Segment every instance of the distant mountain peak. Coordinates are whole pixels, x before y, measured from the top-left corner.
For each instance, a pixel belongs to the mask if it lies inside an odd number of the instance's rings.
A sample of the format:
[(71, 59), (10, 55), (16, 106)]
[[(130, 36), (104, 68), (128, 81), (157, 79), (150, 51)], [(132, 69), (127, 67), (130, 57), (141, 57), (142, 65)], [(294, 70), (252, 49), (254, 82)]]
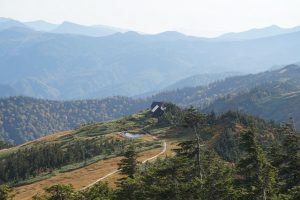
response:
[(0, 17), (0, 23), (3, 22), (7, 22), (5, 21), (11, 20), (11, 19), (3, 17)]
[(61, 25), (61, 26), (66, 25), (70, 25), (83, 26), (81, 25), (77, 24), (73, 22), (67, 21), (63, 21)]
[(292, 64), (288, 65), (281, 69), (282, 70), (295, 70), (296, 68), (296, 70), (300, 69), (300, 66), (295, 64)]
[(90, 27), (78, 24), (68, 21), (64, 21), (59, 25), (58, 26), (56, 29), (59, 29), (67, 27), (67, 28), (71, 27), (69, 28), (81, 28), (81, 27), (85, 28), (89, 28)]
[(164, 32), (159, 33), (156, 35), (161, 36), (170, 36), (175, 37), (173, 36), (179, 37), (177, 36), (181, 37), (183, 37), (187, 36), (182, 33), (175, 31), (166, 31)]
[(55, 29), (53, 31), (54, 33), (58, 33), (73, 34), (90, 36), (94, 37), (98, 37), (110, 35), (111, 35), (115, 33), (119, 31), (113, 29), (113, 28), (97, 25), (99, 26), (88, 26), (82, 25), (67, 21), (65, 21)]
[(24, 24), (25, 24), (31, 28), (37, 31), (51, 31), (58, 27), (60, 25), (56, 24), (50, 23), (46, 21), (41, 20), (38, 20), (34, 21), (24, 22)]
[(0, 18), (0, 30), (9, 29), (7, 28), (16, 27), (25, 27), (27, 26), (22, 23), (18, 21), (12, 19), (6, 18)]
[(137, 32), (133, 31), (128, 31), (124, 33), (123, 34), (123, 35), (134, 36), (139, 36), (141, 35)]
[(281, 30), (281, 27), (277, 25), (276, 25), (272, 24), (274, 25), (269, 26), (269, 28), (280, 28)]
[(134, 31), (127, 31), (125, 32), (117, 32), (113, 34), (108, 36), (109, 37), (116, 38), (120, 38), (133, 39), (137, 38), (143, 35), (139, 33)]
[(25, 22), (27, 23), (36, 22), (41, 23), (45, 23), (54, 24), (43, 20), (35, 20), (33, 21)]
[(273, 25), (269, 26), (261, 28), (255, 28), (241, 32), (234, 32), (226, 33), (217, 38), (221, 39), (238, 40), (251, 39), (255, 39), (265, 37), (275, 36), (278, 35), (290, 33), (300, 31), (300, 26), (295, 27), (291, 28), (283, 28), (277, 25)]

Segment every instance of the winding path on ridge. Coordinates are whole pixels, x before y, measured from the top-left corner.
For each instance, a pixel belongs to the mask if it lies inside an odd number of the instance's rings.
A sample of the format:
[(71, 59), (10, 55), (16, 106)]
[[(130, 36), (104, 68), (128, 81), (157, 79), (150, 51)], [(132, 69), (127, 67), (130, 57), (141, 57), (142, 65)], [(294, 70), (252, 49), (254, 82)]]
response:
[[(118, 167), (117, 163), (123, 158), (119, 156), (120, 157), (115, 157), (105, 160), (100, 161), (82, 168), (74, 170), (68, 172), (60, 173), (54, 176), (31, 184), (20, 186), (15, 188), (16, 192), (15, 200), (31, 200), (34, 195), (38, 193), (44, 193), (44, 188), (55, 184), (72, 184), (75, 190), (81, 190), (90, 187), (100, 181), (105, 179), (109, 179), (108, 182), (113, 182), (114, 178), (118, 178)], [(169, 146), (165, 140), (161, 140), (163, 143), (163, 149), (157, 148), (141, 152), (138, 155), (138, 160), (144, 163), (155, 159), (160, 156), (164, 154), (168, 154), (168, 150)]]
[[(89, 188), (99, 182), (107, 178), (108, 177), (113, 175), (120, 171), (121, 170), (116, 170), (114, 171), (113, 171), (106, 175), (100, 178), (92, 183), (81, 189), (82, 190), (88, 189)], [(163, 140), (163, 150), (161, 152), (154, 156), (150, 158), (148, 158), (142, 161), (142, 163), (147, 163), (145, 162), (149, 161), (156, 159), (159, 156), (165, 153), (167, 148), (167, 144), (165, 140)]]

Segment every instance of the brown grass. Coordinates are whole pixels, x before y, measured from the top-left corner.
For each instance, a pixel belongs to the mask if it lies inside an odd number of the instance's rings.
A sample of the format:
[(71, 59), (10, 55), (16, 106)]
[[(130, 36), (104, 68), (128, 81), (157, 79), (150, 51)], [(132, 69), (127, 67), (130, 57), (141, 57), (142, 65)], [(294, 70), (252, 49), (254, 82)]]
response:
[[(48, 187), (55, 184), (72, 184), (75, 190), (78, 190), (90, 184), (109, 173), (117, 169), (118, 165), (116, 164), (120, 161), (121, 157), (117, 157), (105, 160), (104, 160), (76, 170), (64, 173), (61, 173), (53, 177), (37, 182), (27, 185), (22, 186), (15, 188), (16, 192), (15, 200), (28, 200), (32, 198), (35, 194), (39, 193), (43, 193), (43, 188)], [(161, 148), (158, 148), (139, 153), (139, 160), (141, 161), (151, 157), (157, 154), (161, 151)], [(107, 178), (107, 180), (110, 184), (110, 185), (114, 185), (115, 181), (118, 179), (118, 175)]]
[(57, 139), (63, 136), (64, 136), (68, 135), (72, 133), (72, 131), (63, 131), (65, 132), (60, 132), (45, 136), (29, 142), (23, 144), (19, 146), (19, 147), (35, 144), (43, 142), (52, 141)]
[[(109, 173), (116, 170), (118, 166), (117, 164), (122, 157), (116, 157), (100, 161), (85, 167), (68, 172), (62, 173), (57, 174), (56, 176), (27, 185), (21, 186), (15, 188), (16, 193), (15, 200), (27, 200), (31, 199), (36, 194), (41, 194), (44, 192), (44, 188), (56, 184), (72, 184), (75, 190), (78, 190), (94, 182)], [(26, 143), (20, 146), (36, 144), (37, 143), (50, 141), (66, 135), (72, 134), (72, 131), (64, 131), (66, 132), (57, 133), (52, 135), (46, 136), (31, 142)], [(156, 155), (163, 150), (160, 148), (150, 150), (139, 153), (138, 161), (143, 161)], [(176, 139), (168, 139), (166, 152), (159, 156), (162, 158), (166, 156), (174, 156), (172, 149), (176, 148), (177, 143)], [(108, 182), (111, 187), (116, 187), (116, 182), (121, 176), (117, 173), (111, 176), (110, 176), (103, 180)], [(148, 134), (140, 138), (144, 141), (153, 141), (155, 138)], [(116, 138), (121, 139), (121, 135), (115, 133), (106, 135)]]
[(27, 142), (23, 144), (19, 145), (18, 146), (7, 149), (4, 149), (0, 150), (0, 153), (5, 152), (3, 151), (18, 149), (18, 148), (30, 145), (32, 145), (44, 142), (51, 141), (52, 141), (66, 135), (68, 135), (72, 133), (72, 131), (63, 131), (65, 132), (60, 132), (45, 136), (42, 137), (32, 141)]

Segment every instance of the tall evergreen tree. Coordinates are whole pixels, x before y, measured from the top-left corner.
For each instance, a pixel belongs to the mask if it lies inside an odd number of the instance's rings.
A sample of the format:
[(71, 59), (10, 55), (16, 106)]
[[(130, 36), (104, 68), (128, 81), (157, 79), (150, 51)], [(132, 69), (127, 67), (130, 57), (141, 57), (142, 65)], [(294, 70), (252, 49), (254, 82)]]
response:
[(135, 151), (135, 147), (132, 145), (130, 145), (126, 150), (124, 154), (124, 158), (118, 163), (119, 167), (118, 169), (119, 169), (121, 174), (126, 176), (130, 178), (134, 178), (133, 177), (137, 169), (138, 162), (137, 159), (137, 152)]
[(204, 178), (203, 177), (204, 172), (203, 168), (201, 164), (201, 153), (202, 139), (199, 132), (199, 127), (204, 124), (205, 119), (206, 119), (205, 115), (202, 114), (192, 107), (190, 107), (187, 111), (187, 112), (184, 118), (185, 124), (188, 127), (192, 128), (193, 131), (195, 135), (197, 144), (196, 152), (196, 159), (198, 175), (199, 175), (200, 179)]
[(237, 185), (241, 192), (241, 198), (246, 200), (256, 200), (261, 199), (265, 200), (270, 199), (274, 196), (275, 191), (275, 187), (276, 179), (275, 181), (276, 173), (276, 169), (271, 165), (267, 159), (263, 150), (257, 143), (254, 130), (246, 131), (242, 136), (242, 140), (241, 144), (245, 154), (238, 163), (237, 168), (238, 173), (238, 177)]
[(120, 172), (120, 174), (124, 176), (119, 180), (117, 185), (119, 187), (116, 192), (117, 199), (131, 200), (134, 199), (135, 194), (137, 185), (136, 186), (134, 176), (137, 170), (138, 161), (137, 160), (137, 152), (135, 151), (135, 147), (131, 144), (126, 150), (124, 154), (124, 158), (118, 163)]
[(285, 191), (294, 187), (295, 186), (299, 186), (300, 184), (300, 136), (296, 133), (292, 131), (288, 131), (286, 137), (283, 142), (282, 149), (283, 154), (282, 157), (281, 162), (279, 165), (279, 170), (281, 178), (284, 182), (283, 191)]

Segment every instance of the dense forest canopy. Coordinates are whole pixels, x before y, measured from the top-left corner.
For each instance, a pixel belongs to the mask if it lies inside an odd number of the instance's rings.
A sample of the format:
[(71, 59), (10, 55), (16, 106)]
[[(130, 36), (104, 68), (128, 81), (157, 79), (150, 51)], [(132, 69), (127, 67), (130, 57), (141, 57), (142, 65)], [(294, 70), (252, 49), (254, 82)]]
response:
[(68, 130), (73, 129), (82, 124), (109, 120), (132, 114), (133, 113), (143, 109), (148, 106), (139, 101), (124, 97), (114, 97), (101, 100), (89, 100), (67, 101), (55, 101), (38, 99), (26, 97), (9, 97), (11, 98), (0, 99), (0, 138), (10, 141), (17, 144), (23, 143), (27, 141), (32, 140), (52, 132)]

